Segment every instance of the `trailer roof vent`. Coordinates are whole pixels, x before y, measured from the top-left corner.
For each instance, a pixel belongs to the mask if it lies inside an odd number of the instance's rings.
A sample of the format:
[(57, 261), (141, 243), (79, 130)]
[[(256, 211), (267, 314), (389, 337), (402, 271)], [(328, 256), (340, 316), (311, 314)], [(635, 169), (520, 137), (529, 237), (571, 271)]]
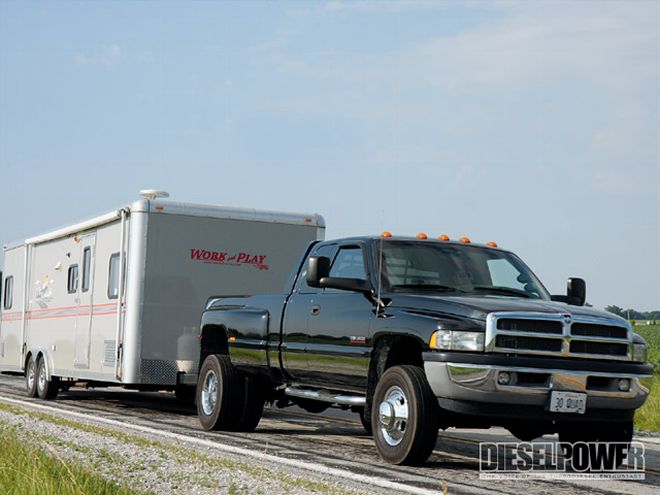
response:
[(154, 189), (142, 189), (139, 194), (144, 197), (151, 200), (154, 200), (158, 198), (167, 198), (170, 196), (168, 192)]

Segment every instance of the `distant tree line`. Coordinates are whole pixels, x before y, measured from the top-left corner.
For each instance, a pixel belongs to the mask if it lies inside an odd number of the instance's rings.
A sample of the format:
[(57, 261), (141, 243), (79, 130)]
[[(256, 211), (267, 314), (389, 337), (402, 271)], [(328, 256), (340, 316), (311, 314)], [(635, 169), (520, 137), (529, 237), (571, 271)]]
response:
[(642, 312), (632, 309), (624, 309), (615, 305), (610, 305), (605, 307), (605, 310), (609, 312), (630, 320), (660, 320), (660, 310), (656, 310), (652, 311)]

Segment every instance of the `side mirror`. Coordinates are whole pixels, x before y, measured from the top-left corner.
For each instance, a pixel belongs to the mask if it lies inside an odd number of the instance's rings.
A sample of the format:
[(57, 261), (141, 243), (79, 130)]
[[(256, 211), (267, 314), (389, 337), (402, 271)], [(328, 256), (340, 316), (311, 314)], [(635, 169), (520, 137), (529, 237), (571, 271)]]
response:
[(335, 277), (324, 277), (319, 280), (320, 287), (327, 288), (331, 288), (350, 291), (361, 292), (366, 292), (370, 290), (369, 285), (366, 280), (353, 278)]
[(566, 303), (577, 306), (583, 306), (586, 301), (586, 283), (583, 279), (570, 277), (567, 282), (567, 295), (555, 295), (551, 296), (552, 300)]
[(307, 286), (318, 288), (322, 286), (319, 283), (322, 278), (327, 278), (330, 270), (330, 259), (322, 256), (318, 257), (316, 256), (312, 256), (308, 258), (306, 278)]
[(570, 301), (568, 303), (579, 306), (583, 306), (586, 301), (586, 283), (584, 279), (578, 278), (569, 278), (567, 282), (567, 295)]

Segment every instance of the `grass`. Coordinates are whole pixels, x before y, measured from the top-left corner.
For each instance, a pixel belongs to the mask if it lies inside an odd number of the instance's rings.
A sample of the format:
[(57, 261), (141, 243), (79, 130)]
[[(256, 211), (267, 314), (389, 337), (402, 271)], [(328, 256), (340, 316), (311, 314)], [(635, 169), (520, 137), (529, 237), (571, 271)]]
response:
[[(300, 488), (317, 493), (337, 495), (347, 495), (349, 491), (326, 483), (281, 473), (275, 473), (263, 467), (256, 466), (251, 463), (227, 459), (213, 455), (208, 455), (189, 448), (177, 446), (103, 427), (66, 419), (50, 414), (27, 410), (13, 405), (0, 402), (0, 410), (17, 415), (27, 415), (35, 419), (105, 437), (112, 437), (124, 443), (131, 443), (139, 447), (156, 449), (164, 459), (171, 456), (181, 463), (181, 459), (193, 460), (212, 469), (245, 473), (258, 480), (270, 480), (275, 479), (281, 483), (282, 489), (286, 492)], [(66, 467), (68, 465), (58, 458), (52, 446), (65, 446), (72, 450), (85, 453), (87, 458), (102, 457), (107, 458), (112, 456), (105, 449), (93, 450), (88, 447), (82, 447), (71, 441), (49, 435), (42, 435), (35, 431), (32, 436), (41, 447), (30, 447), (30, 443), (23, 442), (26, 448)], [(0, 495), (26, 495), (30, 494), (49, 495), (103, 495), (108, 494), (135, 495), (137, 492), (106, 482), (110, 486), (114, 486), (118, 491), (104, 491), (94, 488), (89, 490), (71, 491), (56, 489), (51, 491), (49, 487), (44, 491), (12, 491), (16, 485), (3, 485), (2, 472), (5, 466), (0, 461)], [(39, 462), (34, 462), (30, 456), (21, 458), (26, 472), (34, 472), (42, 475), (49, 470)], [(138, 460), (126, 467), (127, 471), (138, 472), (151, 468)], [(241, 494), (238, 486), (233, 482), (227, 489), (227, 493)], [(75, 466), (70, 472), (86, 473), (81, 466)], [(8, 431), (12, 428), (0, 423), (0, 430)], [(4, 447), (4, 437), (0, 436), (0, 446)], [(208, 489), (216, 486), (210, 479)], [(50, 451), (50, 457), (45, 454), (46, 449)], [(19, 477), (9, 481), (16, 483)], [(103, 481), (99, 476), (94, 478)]]
[(47, 451), (30, 443), (20, 440), (13, 429), (9, 426), (0, 424), (0, 445), (2, 445), (2, 463), (0, 467), (0, 493), (10, 495), (133, 495), (140, 493), (111, 482), (85, 469), (81, 466), (73, 463), (63, 461), (54, 451)]
[(654, 374), (652, 379), (645, 380), (644, 385), (650, 389), (650, 394), (645, 404), (636, 412), (635, 419), (635, 428), (641, 430), (656, 432), (660, 433), (660, 325), (646, 325), (638, 324), (633, 327), (634, 331), (642, 336), (646, 341), (649, 351), (649, 361), (654, 367)]

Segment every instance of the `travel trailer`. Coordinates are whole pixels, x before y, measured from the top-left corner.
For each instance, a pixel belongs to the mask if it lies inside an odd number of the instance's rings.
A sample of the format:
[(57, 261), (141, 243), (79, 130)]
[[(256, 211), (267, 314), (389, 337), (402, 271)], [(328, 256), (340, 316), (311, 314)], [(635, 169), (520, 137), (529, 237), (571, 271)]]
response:
[(138, 389), (171, 389), (183, 396), (193, 395), (199, 356), (199, 320), (209, 296), (281, 292), (300, 250), (311, 241), (324, 238), (324, 219), (318, 214), (296, 214), (176, 202), (165, 199), (167, 193), (143, 190), (143, 199), (99, 217), (4, 247), (4, 264), (0, 311), (0, 372), (25, 372), (28, 395), (50, 398), (78, 382), (97, 384), (119, 384)]

